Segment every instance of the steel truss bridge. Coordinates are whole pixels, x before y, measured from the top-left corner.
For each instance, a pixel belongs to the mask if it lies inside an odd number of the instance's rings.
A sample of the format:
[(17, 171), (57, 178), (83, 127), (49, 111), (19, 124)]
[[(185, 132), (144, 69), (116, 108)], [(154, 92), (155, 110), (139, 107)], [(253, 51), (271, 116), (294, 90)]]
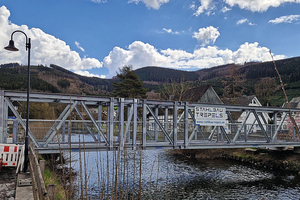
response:
[[(290, 122), (289, 109), (253, 106), (240, 106), (169, 101), (130, 99), (107, 97), (83, 96), (37, 93), (30, 93), (30, 105), (41, 103), (47, 103), (61, 108), (61, 113), (57, 119), (29, 119), (29, 136), (31, 141), (40, 153), (56, 153), (62, 151), (76, 151), (81, 148), (88, 150), (147, 149), (201, 149), (224, 148), (267, 147), (273, 147), (300, 146), (300, 138), (295, 128), (283, 130), (283, 126), (287, 126)], [(12, 132), (13, 143), (23, 143), (26, 122), (22, 117), (26, 111), (17, 108), (16, 104), (25, 104), (27, 96), (26, 92), (0, 91), (0, 143), (7, 143)], [(195, 125), (195, 107), (225, 108), (227, 117), (226, 126), (207, 126)], [(233, 120), (244, 113), (242, 121)], [(299, 113), (300, 109), (292, 109), (292, 114)], [(14, 117), (8, 116), (9, 111), (13, 113)], [(266, 119), (265, 115), (271, 116), (271, 120)], [(255, 119), (249, 123), (250, 118)], [(88, 141), (83, 137), (91, 139)]]

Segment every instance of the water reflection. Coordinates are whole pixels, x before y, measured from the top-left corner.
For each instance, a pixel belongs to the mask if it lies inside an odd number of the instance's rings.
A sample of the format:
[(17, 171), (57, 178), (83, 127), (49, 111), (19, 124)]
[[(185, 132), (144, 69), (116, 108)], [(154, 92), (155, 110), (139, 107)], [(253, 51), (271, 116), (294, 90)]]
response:
[[(89, 152), (83, 153), (72, 152), (73, 168), (79, 173), (76, 182), (78, 186), (77, 192), (79, 198), (80, 194), (81, 183), (87, 183), (87, 193), (91, 199), (112, 199), (115, 197), (125, 199), (178, 199), (300, 199), (300, 177), (288, 175), (278, 174), (265, 170), (259, 170), (250, 166), (242, 165), (236, 162), (223, 160), (204, 160), (188, 159), (184, 157), (174, 156), (163, 150), (132, 151), (128, 151), (121, 152)], [(82, 163), (82, 176), (80, 176), (80, 167), (79, 156), (86, 166)]]

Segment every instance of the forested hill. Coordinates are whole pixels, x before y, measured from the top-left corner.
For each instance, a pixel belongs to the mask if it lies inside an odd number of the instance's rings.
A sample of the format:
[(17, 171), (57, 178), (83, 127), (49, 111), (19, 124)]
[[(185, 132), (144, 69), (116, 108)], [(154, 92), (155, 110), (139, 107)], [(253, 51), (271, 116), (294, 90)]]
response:
[[(100, 96), (108, 95), (112, 90), (112, 80), (108, 79), (102, 79), (94, 77), (89, 77), (81, 76), (63, 68), (59, 66), (50, 64), (50, 68), (42, 65), (32, 66), (30, 71), (31, 75), (30, 80), (31, 90), (34, 92), (65, 93), (71, 94), (94, 95), (102, 95)], [(22, 66), (17, 63), (1, 64), (0, 67), (0, 90), (16, 90), (21, 91), (27, 89), (27, 66)]]
[[(185, 71), (152, 66), (145, 67), (135, 70), (140, 79), (145, 82), (143, 86), (158, 93), (161, 88), (160, 84), (188, 81), (191, 86), (196, 86), (208, 84), (212, 85), (220, 97), (226, 97), (226, 86), (236, 82), (239, 87), (233, 89), (244, 95), (254, 95), (258, 96), (263, 104), (280, 105), (285, 101), (283, 94), (281, 90), (279, 80), (273, 62), (266, 62), (262, 63), (254, 62), (239, 65), (231, 64), (193, 71)], [(81, 76), (56, 65), (45, 66), (40, 65), (36, 66), (31, 66), (31, 91), (90, 95), (110, 95), (113, 89), (112, 83), (116, 79), (102, 79), (94, 77), (87, 77)], [(295, 57), (276, 61), (277, 67), (285, 85), (289, 99), (300, 95), (300, 57)], [(0, 90), (26, 90), (27, 80), (27, 66), (22, 66), (16, 63), (4, 64), (0, 66)], [(275, 88), (270, 93), (271, 88), (263, 88), (268, 84), (264, 81), (272, 82), (273, 85), (280, 86)]]
[(136, 73), (142, 81), (156, 82), (169, 83), (173, 81), (178, 82), (180, 82), (180, 80), (189, 81), (194, 81), (198, 80), (199, 76), (196, 72), (192, 72), (179, 70), (166, 68), (160, 67), (148, 66), (150, 67), (146, 67), (135, 70)]

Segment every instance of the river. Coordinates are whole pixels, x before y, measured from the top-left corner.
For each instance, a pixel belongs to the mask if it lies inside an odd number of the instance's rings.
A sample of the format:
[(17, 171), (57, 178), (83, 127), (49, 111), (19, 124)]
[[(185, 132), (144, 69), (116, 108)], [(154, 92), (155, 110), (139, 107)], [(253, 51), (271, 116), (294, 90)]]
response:
[[(121, 152), (79, 152), (72, 152), (72, 166), (78, 173), (76, 181), (76, 195), (78, 199), (80, 195), (87, 196), (91, 199), (130, 199), (237, 199), (300, 199), (300, 175), (289, 175), (264, 169), (257, 169), (251, 166), (242, 164), (236, 161), (220, 160), (200, 160), (188, 158), (181, 156), (175, 156), (164, 150), (159, 149), (157, 150), (150, 150), (138, 151), (128, 150)], [(84, 140), (89, 140), (88, 135)], [(82, 162), (80, 168), (80, 159)]]

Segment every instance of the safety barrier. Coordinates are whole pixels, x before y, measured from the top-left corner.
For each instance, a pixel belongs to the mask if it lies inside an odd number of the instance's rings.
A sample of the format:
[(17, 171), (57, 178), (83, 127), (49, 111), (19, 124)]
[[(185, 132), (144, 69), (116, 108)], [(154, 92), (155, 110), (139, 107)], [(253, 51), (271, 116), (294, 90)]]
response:
[(2, 158), (2, 166), (7, 167), (17, 167), (19, 155), (19, 145), (11, 144), (0, 144), (0, 158)]

